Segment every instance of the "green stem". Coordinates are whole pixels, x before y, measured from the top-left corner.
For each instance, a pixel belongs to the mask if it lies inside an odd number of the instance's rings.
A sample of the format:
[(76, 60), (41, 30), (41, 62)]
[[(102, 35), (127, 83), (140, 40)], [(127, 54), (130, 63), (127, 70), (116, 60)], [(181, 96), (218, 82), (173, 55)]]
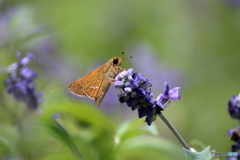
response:
[(178, 132), (174, 127), (161, 112), (159, 115), (158, 113), (158, 115), (168, 127), (173, 133), (185, 149), (191, 150), (190, 149), (190, 147), (188, 145), (181, 136)]
[[(69, 144), (73, 146), (71, 147), (73, 151), (78, 157), (79, 158), (82, 160), (86, 160), (85, 159), (79, 150), (77, 146), (73, 143)], [(67, 136), (71, 138), (70, 134), (68, 132), (56, 118), (54, 118), (54, 120), (57, 125)]]

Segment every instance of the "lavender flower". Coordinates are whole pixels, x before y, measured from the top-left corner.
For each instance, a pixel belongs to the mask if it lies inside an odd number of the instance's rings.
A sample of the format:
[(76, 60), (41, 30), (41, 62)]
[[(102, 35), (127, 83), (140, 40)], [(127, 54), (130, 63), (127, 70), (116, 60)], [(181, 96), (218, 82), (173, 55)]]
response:
[(31, 60), (35, 59), (35, 56), (31, 53), (27, 53), (25, 57), (21, 57), (20, 53), (17, 54), (18, 61), (7, 68), (8, 76), (6, 80), (5, 81), (6, 89), (8, 93), (13, 95), (13, 96), (16, 100), (24, 102), (26, 104), (27, 108), (32, 110), (37, 108), (40, 99), (42, 94), (41, 92), (37, 93), (35, 91), (35, 85), (33, 82), (34, 78), (38, 77), (37, 76), (36, 72), (29, 67), (28, 65)]
[[(236, 143), (232, 145), (231, 150), (232, 152), (236, 152), (238, 153), (240, 149), (240, 126), (239, 126), (235, 129), (228, 130), (228, 135), (229, 135), (231, 140), (236, 142)], [(237, 157), (228, 157), (227, 160), (236, 160), (240, 159), (240, 156), (239, 153)]]
[(240, 93), (239, 96), (232, 96), (232, 98), (233, 99), (229, 100), (228, 105), (228, 111), (231, 117), (236, 119), (240, 119)]
[[(231, 117), (235, 119), (240, 119), (240, 94), (237, 96), (231, 96), (233, 97), (229, 100), (228, 105), (228, 111)], [(240, 150), (240, 126), (238, 126), (238, 127), (234, 129), (228, 130), (228, 135), (232, 138), (230, 138), (231, 140), (236, 142), (236, 143), (232, 145), (232, 152), (239, 152)], [(228, 157), (227, 159), (229, 160), (240, 159), (240, 155), (236, 156), (238, 157)]]
[(153, 93), (151, 92), (151, 88), (150, 88), (152, 85), (147, 78), (143, 77), (140, 73), (136, 72), (131, 68), (118, 74), (115, 79), (114, 85), (119, 92), (119, 101), (122, 103), (126, 102), (127, 105), (133, 110), (138, 109), (139, 118), (146, 117), (145, 121), (146, 121), (148, 125), (152, 125), (150, 124), (156, 119), (156, 115), (161, 113), (170, 103), (171, 100), (177, 100), (177, 99), (181, 100), (181, 98), (178, 92), (179, 88), (181, 87), (176, 87), (170, 90), (169, 91), (169, 87), (168, 83), (165, 83), (166, 88), (163, 94), (160, 94), (157, 99), (153, 99)]

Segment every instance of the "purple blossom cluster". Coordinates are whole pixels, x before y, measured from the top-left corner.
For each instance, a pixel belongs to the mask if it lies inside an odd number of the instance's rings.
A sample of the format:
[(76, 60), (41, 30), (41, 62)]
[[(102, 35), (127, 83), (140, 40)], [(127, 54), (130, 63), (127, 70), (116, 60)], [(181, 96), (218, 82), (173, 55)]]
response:
[(42, 92), (36, 93), (35, 89), (35, 85), (33, 81), (37, 76), (36, 72), (32, 69), (28, 65), (30, 61), (35, 59), (35, 56), (31, 53), (27, 53), (25, 57), (21, 57), (20, 53), (17, 54), (18, 61), (7, 68), (8, 76), (5, 81), (5, 82), (7, 93), (12, 94), (15, 99), (17, 100), (25, 103), (28, 109), (32, 110), (37, 108), (39, 102), (42, 96)]
[(176, 87), (170, 90), (169, 85), (169, 84), (165, 82), (165, 90), (163, 94), (159, 94), (159, 95), (156, 100), (153, 98), (153, 94), (151, 90), (152, 85), (149, 80), (141, 75), (141, 73), (136, 72), (131, 68), (118, 74), (115, 78), (114, 87), (118, 90), (119, 94), (119, 101), (122, 103), (126, 103), (132, 110), (136, 110), (137, 108), (139, 117), (140, 118), (147, 116), (145, 120), (149, 126), (156, 118), (157, 114), (161, 114), (161, 113), (165, 108), (169, 106), (171, 100), (181, 100), (181, 97), (178, 91), (181, 87)]
[[(240, 94), (237, 96), (232, 96), (232, 97), (228, 102), (228, 111), (230, 115), (233, 119), (237, 119), (240, 120)], [(228, 134), (231, 138), (230, 139), (235, 142), (237, 143), (233, 144), (231, 148), (232, 152), (237, 152), (239, 153), (240, 149), (240, 126), (239, 126), (234, 129), (228, 130)], [(237, 155), (239, 156), (235, 157), (229, 157), (226, 159), (231, 160), (239, 160), (240, 158), (240, 154)]]

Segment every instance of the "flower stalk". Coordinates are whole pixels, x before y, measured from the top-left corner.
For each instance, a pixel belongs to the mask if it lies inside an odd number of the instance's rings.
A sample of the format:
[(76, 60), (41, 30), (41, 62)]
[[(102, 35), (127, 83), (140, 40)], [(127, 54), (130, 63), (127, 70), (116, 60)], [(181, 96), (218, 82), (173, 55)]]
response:
[(160, 114), (158, 114), (158, 115), (168, 127), (173, 133), (176, 137), (180, 143), (181, 143), (184, 148), (190, 150), (190, 147), (188, 145), (178, 132), (174, 127), (162, 113)]

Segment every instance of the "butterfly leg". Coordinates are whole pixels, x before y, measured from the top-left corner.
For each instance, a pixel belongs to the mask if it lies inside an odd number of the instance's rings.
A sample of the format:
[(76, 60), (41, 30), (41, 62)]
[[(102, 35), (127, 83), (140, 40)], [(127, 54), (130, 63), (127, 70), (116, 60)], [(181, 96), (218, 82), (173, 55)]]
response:
[(127, 70), (124, 68), (120, 68), (120, 70), (121, 72)]
[(120, 69), (118, 71), (114, 70), (113, 70), (116, 75), (117, 75), (121, 72), (127, 70), (124, 68), (119, 67), (118, 69)]
[(114, 78), (108, 78), (107, 80), (112, 84), (116, 81), (115, 80)]

